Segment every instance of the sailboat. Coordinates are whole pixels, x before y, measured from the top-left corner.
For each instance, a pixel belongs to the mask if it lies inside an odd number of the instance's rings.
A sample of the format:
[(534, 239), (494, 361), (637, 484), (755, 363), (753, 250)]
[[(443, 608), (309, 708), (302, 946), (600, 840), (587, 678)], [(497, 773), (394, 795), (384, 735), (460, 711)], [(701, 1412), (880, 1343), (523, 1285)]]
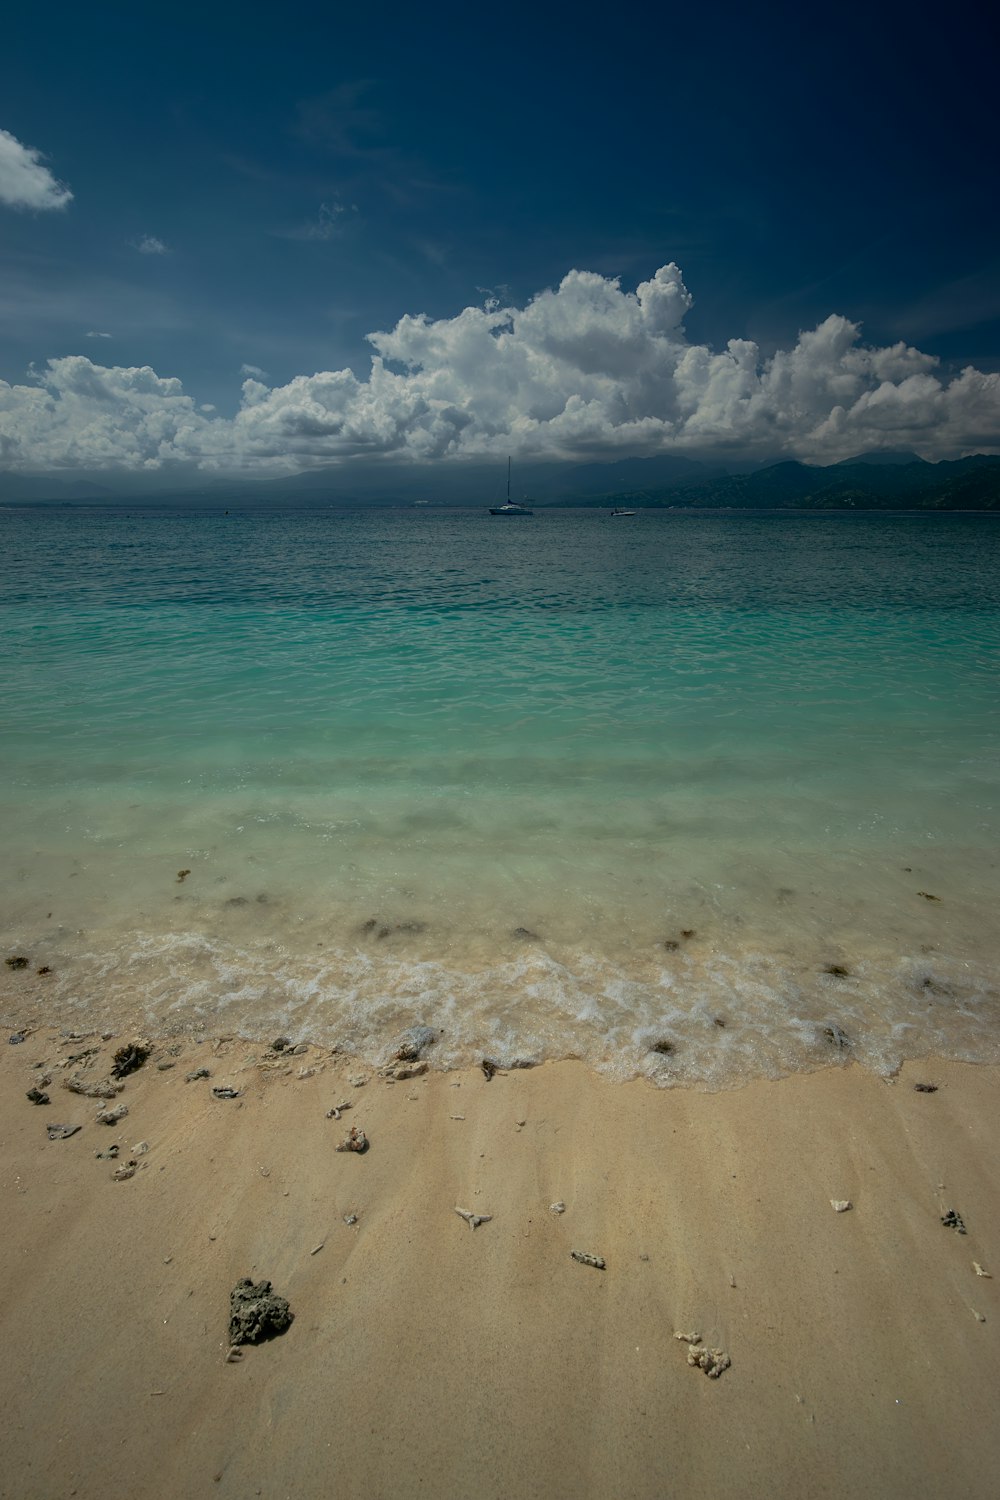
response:
[(508, 456), (507, 488), (506, 497), (506, 503), (501, 506), (489, 507), (489, 514), (496, 516), (533, 516), (533, 510), (510, 500), (511, 460)]

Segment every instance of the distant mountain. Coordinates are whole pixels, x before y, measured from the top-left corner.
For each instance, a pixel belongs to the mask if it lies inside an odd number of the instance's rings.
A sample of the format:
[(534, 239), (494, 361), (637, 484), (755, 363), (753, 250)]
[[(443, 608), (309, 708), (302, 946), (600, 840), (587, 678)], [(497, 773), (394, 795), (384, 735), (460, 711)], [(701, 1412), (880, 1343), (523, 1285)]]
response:
[(839, 461), (834, 467), (842, 467), (860, 463), (891, 466), (905, 464), (918, 463), (922, 461), (917, 454), (910, 451), (900, 450), (874, 450), (867, 453), (862, 453), (850, 458)]
[[(538, 507), (644, 507), (825, 510), (870, 509), (1000, 510), (1000, 457), (981, 455), (933, 465), (909, 453), (878, 453), (821, 467), (788, 460), (756, 468), (698, 461), (673, 455), (576, 464), (515, 464), (511, 494)], [(89, 479), (0, 473), (0, 504), (144, 504), (224, 507), (313, 507), (410, 506), (418, 502), (441, 506), (484, 507), (502, 499), (506, 489), (506, 463), (444, 464), (432, 467), (373, 463), (318, 469), (276, 479), (217, 477), (181, 472), (154, 474), (146, 482), (118, 472)]]
[(582, 497), (577, 503), (681, 508), (838, 510), (863, 509), (1000, 510), (1000, 457), (978, 455), (960, 460), (933, 464), (908, 456), (892, 463), (851, 460), (822, 468), (787, 460), (753, 472), (678, 483), (652, 490)]
[[(486, 506), (503, 500), (506, 490), (506, 460), (489, 462), (410, 465), (375, 462), (317, 468), (278, 478), (209, 476), (196, 472), (160, 472), (139, 478), (116, 472), (88, 480), (0, 472), (0, 503), (144, 503), (227, 506), (317, 505), (337, 507), (407, 505), (418, 501), (447, 506)], [(513, 468), (512, 496), (545, 505), (569, 498), (572, 504), (587, 503), (587, 496), (658, 490), (668, 485), (722, 477), (729, 471), (722, 465), (667, 455), (602, 463), (516, 463)]]

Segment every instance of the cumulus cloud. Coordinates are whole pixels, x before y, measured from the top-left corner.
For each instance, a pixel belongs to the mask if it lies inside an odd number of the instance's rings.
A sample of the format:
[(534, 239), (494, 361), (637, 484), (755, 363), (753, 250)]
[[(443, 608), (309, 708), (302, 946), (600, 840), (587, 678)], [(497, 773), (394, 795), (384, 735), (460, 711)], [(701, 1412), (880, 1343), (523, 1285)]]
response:
[(140, 254), (163, 256), (170, 253), (169, 247), (160, 239), (154, 235), (145, 234), (130, 243)]
[(0, 128), (0, 203), (19, 209), (54, 210), (64, 208), (74, 196), (69, 188), (57, 181), (44, 163), (43, 153), (34, 148), (25, 146), (10, 133)]
[(248, 376), (263, 380), (266, 376), (266, 371), (258, 366), (247, 363), (243, 363), (240, 368), (240, 374), (245, 377)]
[(33, 386), (0, 386), (0, 450), (7, 466), (152, 467), (182, 462), (213, 470), (287, 471), (363, 458), (412, 462), (517, 456), (536, 460), (676, 453), (832, 461), (868, 449), (912, 449), (929, 458), (954, 457), (969, 451), (1000, 451), (1000, 376), (968, 368), (949, 380), (932, 357), (902, 342), (879, 348), (863, 343), (859, 326), (835, 314), (767, 358), (748, 340), (732, 339), (721, 350), (688, 341), (683, 322), (693, 302), (677, 266), (669, 263), (629, 292), (615, 279), (575, 270), (521, 307), (500, 305), (494, 296), (445, 320), (407, 314), (389, 331), (369, 335), (374, 357), (364, 380), (348, 369), (299, 376), (270, 388), (259, 370), (245, 365), (240, 410), (230, 420), (199, 409), (177, 380), (163, 379), (150, 369), (103, 368), (80, 356), (52, 360)]

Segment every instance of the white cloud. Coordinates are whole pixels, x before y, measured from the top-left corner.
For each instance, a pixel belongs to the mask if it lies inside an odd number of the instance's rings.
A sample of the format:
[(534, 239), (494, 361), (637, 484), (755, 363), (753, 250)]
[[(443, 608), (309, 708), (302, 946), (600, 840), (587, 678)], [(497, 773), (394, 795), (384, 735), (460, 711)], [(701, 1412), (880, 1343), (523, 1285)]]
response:
[(245, 377), (249, 376), (264, 379), (266, 376), (266, 371), (255, 365), (247, 363), (243, 363), (240, 368), (240, 374)]
[(54, 210), (64, 208), (74, 196), (69, 188), (57, 181), (44, 163), (41, 151), (23, 145), (8, 131), (0, 129), (0, 202), (10, 207), (40, 210)]
[(112, 335), (110, 333), (92, 330), (87, 332), (85, 336), (89, 338), (111, 339)]
[(769, 458), (787, 455), (825, 463), (871, 448), (909, 448), (929, 458), (954, 457), (968, 451), (1000, 451), (1000, 376), (969, 368), (949, 381), (934, 358), (902, 343), (876, 349), (861, 342), (859, 326), (836, 314), (766, 359), (754, 343), (734, 338), (721, 351), (687, 341), (682, 322), (693, 300), (672, 263), (629, 293), (614, 279), (575, 270), (523, 306), (468, 307), (450, 319), (405, 315), (392, 330), (369, 336), (375, 354), (365, 380), (348, 369), (299, 376), (272, 389), (260, 370), (245, 365), (241, 407), (232, 420), (199, 409), (177, 380), (162, 379), (151, 369), (103, 368), (80, 356), (53, 360), (33, 386), (0, 386), (0, 459), (7, 467), (151, 467), (183, 462), (214, 470), (286, 471), (366, 457), (410, 462), (506, 456), (573, 459), (671, 452)]
[(141, 254), (162, 256), (170, 254), (170, 249), (161, 239), (152, 235), (146, 234), (129, 243)]

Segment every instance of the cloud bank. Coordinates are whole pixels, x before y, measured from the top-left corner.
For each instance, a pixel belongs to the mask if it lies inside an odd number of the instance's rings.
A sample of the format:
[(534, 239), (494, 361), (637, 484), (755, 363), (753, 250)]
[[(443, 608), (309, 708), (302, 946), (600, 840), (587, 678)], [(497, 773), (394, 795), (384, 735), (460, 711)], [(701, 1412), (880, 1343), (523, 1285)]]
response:
[(768, 358), (750, 340), (732, 339), (721, 351), (687, 341), (682, 324), (693, 302), (677, 266), (669, 263), (630, 293), (615, 279), (575, 270), (520, 308), (488, 302), (441, 321), (407, 314), (390, 332), (372, 333), (371, 371), (361, 380), (349, 369), (303, 375), (275, 388), (254, 377), (243, 381), (241, 407), (233, 419), (206, 414), (176, 379), (162, 378), (152, 368), (101, 367), (80, 354), (52, 360), (27, 387), (0, 384), (0, 466), (21, 469), (153, 469), (179, 464), (212, 471), (286, 472), (365, 459), (410, 463), (500, 457), (573, 460), (673, 453), (833, 461), (866, 450), (908, 448), (935, 460), (973, 451), (1000, 452), (1000, 376), (968, 368), (950, 380), (938, 373), (936, 359), (902, 343), (878, 348), (862, 343), (859, 325), (835, 314)]
[(0, 202), (10, 207), (40, 211), (62, 209), (71, 201), (73, 194), (66, 186), (57, 182), (50, 171), (43, 163), (42, 153), (21, 143), (8, 131), (0, 129)]

